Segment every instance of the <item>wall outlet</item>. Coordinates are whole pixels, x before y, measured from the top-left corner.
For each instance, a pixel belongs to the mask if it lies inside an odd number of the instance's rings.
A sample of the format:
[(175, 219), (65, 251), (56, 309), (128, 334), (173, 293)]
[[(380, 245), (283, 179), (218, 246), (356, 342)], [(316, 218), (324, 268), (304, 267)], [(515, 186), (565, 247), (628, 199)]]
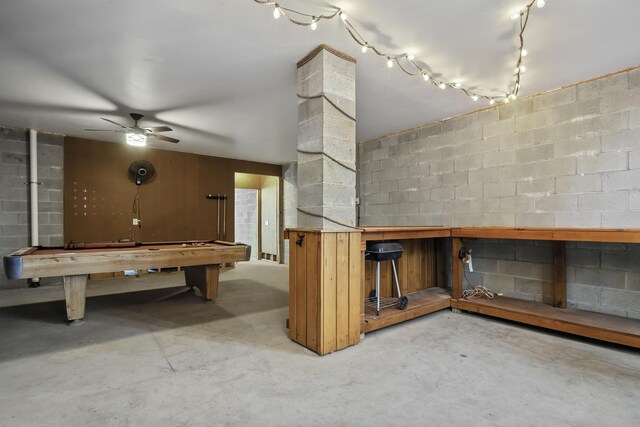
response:
[(267, 220), (265, 220), (265, 224), (263, 225), (268, 226), (269, 225), (269, 221)]
[(139, 220), (136, 218), (134, 218), (133, 221), (133, 225), (135, 226), (139, 225)]

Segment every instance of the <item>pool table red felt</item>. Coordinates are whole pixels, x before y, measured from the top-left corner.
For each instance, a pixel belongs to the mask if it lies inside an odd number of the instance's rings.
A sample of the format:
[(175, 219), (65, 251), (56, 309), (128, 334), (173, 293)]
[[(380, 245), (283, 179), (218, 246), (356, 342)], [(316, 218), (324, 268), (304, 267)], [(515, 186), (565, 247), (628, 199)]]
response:
[(4, 258), (5, 271), (9, 279), (23, 279), (58, 276), (63, 276), (68, 320), (78, 320), (84, 317), (85, 290), (88, 274), (153, 268), (184, 267), (187, 287), (198, 287), (206, 299), (214, 299), (217, 295), (219, 270), (220, 264), (249, 260), (251, 246), (218, 241), (190, 242), (172, 242), (93, 244), (72, 244), (71, 250), (60, 247), (32, 247), (24, 248), (9, 255)]

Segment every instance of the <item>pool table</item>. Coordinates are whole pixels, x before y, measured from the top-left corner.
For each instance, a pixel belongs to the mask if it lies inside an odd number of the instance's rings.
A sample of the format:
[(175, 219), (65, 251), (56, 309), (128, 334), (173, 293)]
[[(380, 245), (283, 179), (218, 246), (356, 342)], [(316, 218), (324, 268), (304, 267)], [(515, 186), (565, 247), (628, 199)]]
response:
[(30, 247), (24, 248), (4, 257), (4, 267), (8, 279), (26, 279), (59, 276), (63, 276), (67, 315), (69, 322), (78, 321), (84, 318), (86, 285), (89, 274), (155, 268), (184, 267), (186, 284), (189, 288), (197, 287), (207, 301), (216, 298), (217, 294), (220, 265), (229, 262), (248, 261), (250, 257), (251, 247), (247, 245), (218, 241), (186, 241), (188, 242), (114, 243), (70, 243), (62, 247)]

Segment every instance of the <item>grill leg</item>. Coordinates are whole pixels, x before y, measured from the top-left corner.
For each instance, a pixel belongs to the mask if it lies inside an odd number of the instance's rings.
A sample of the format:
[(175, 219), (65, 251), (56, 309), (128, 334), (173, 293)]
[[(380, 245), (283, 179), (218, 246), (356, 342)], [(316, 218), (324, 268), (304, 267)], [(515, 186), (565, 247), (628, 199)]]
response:
[(377, 315), (379, 315), (380, 309), (380, 263), (378, 260), (376, 263), (376, 307)]
[(399, 298), (401, 297), (401, 293), (398, 279), (397, 274), (397, 272), (395, 264), (395, 260), (392, 259), (391, 261), (396, 285), (397, 293), (397, 297)]

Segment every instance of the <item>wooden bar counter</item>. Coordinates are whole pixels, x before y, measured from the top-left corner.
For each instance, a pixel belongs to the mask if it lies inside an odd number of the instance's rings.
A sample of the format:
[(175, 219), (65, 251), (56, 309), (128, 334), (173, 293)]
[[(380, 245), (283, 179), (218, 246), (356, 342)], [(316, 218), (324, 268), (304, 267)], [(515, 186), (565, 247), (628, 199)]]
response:
[[(329, 230), (287, 229), (285, 235), (290, 241), (290, 283), (289, 334), (291, 339), (322, 355), (356, 344), (360, 341), (360, 333), (365, 333), (447, 308), (462, 310), (625, 345), (640, 348), (640, 320), (566, 308), (566, 241), (640, 243), (640, 229), (491, 228), (483, 227), (450, 228), (442, 227), (362, 227), (354, 230)], [(552, 305), (501, 297), (491, 300), (462, 298), (464, 265), (457, 256), (463, 239), (511, 239), (552, 241), (554, 250), (554, 300)], [(404, 248), (403, 256), (398, 260), (398, 274), (402, 294), (408, 296), (409, 303), (405, 311), (390, 306), (381, 310), (379, 315), (364, 304), (375, 284), (375, 263), (364, 260), (367, 241), (398, 241)], [(388, 262), (382, 262), (380, 297), (392, 296), (391, 268)], [(452, 258), (452, 290), (446, 288), (445, 256)], [(452, 238), (452, 253), (445, 253), (445, 241)]]

